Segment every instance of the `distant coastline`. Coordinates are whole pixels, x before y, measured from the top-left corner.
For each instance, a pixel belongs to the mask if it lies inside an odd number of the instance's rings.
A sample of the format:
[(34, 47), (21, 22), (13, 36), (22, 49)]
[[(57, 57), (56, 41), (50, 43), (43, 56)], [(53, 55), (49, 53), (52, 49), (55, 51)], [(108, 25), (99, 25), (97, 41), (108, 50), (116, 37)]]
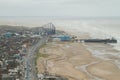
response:
[(5, 18), (3, 19), (8, 18), (33, 18), (46, 19), (71, 19), (75, 20), (84, 19), (90, 19), (88, 20), (92, 19), (96, 20), (97, 19), (108, 19), (106, 20), (110, 19), (108, 20), (115, 19), (120, 19), (120, 16), (115, 16), (111, 17), (107, 16), (95, 17), (85, 17), (71, 16), (0, 16), (0, 18)]

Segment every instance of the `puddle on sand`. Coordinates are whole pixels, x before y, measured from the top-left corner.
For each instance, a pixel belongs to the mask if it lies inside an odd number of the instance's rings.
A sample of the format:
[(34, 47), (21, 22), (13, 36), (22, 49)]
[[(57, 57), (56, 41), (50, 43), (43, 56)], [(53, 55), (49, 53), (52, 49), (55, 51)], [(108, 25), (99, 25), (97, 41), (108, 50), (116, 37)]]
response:
[(95, 76), (94, 76), (88, 72), (86, 68), (91, 65), (98, 63), (100, 62), (98, 61), (94, 61), (96, 62), (92, 62), (88, 64), (80, 66), (76, 66), (75, 68), (86, 73), (90, 78), (89, 80), (106, 80)]

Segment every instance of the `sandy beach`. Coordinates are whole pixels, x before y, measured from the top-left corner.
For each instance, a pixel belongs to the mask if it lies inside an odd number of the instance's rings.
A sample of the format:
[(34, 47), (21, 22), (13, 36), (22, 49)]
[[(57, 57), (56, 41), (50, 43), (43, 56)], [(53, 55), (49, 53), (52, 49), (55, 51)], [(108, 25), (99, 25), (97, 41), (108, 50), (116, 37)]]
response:
[[(42, 54), (48, 55), (47, 57), (43, 57), (41, 56), (37, 61), (37, 66), (39, 75), (40, 74), (44, 72), (46, 66), (49, 73), (56, 74), (67, 77), (70, 80), (119, 80), (120, 78), (120, 70), (119, 65), (116, 64), (115, 61), (120, 61), (120, 60), (119, 56), (115, 56), (120, 52), (112, 48), (114, 47), (108, 44), (99, 44), (95, 43), (93, 44), (89, 44), (74, 42), (50, 42), (45, 46), (43, 47), (38, 51)], [(85, 33), (78, 37), (81, 38), (86, 36), (87, 37), (88, 37)], [(45, 61), (47, 61), (47, 64), (45, 64)]]

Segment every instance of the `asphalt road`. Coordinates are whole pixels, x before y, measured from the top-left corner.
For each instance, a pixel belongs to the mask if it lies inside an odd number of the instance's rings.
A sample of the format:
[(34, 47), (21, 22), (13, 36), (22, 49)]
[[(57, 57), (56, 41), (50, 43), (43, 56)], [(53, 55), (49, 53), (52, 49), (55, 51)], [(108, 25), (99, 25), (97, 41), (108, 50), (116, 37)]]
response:
[(24, 70), (25, 76), (24, 75), (24, 80), (38, 80), (36, 67), (35, 62), (36, 50), (41, 46), (46, 43), (47, 38), (45, 37), (43, 38), (36, 44), (30, 47), (29, 46), (29, 50), (28, 48), (26, 55), (27, 54), (24, 59), (25, 63), (24, 61), (25, 64), (23, 65), (25, 66)]

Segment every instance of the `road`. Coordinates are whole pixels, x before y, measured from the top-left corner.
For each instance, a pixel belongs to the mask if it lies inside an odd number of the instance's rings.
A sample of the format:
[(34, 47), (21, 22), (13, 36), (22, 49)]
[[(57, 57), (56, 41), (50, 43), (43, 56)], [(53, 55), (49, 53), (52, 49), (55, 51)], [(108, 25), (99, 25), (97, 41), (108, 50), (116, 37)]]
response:
[(25, 54), (28, 54), (24, 57), (25, 65), (24, 63), (25, 68), (24, 73), (25, 73), (24, 80), (38, 80), (36, 67), (35, 62), (36, 50), (41, 46), (46, 43), (47, 38), (45, 37), (43, 38), (36, 44), (28, 48), (27, 53)]

